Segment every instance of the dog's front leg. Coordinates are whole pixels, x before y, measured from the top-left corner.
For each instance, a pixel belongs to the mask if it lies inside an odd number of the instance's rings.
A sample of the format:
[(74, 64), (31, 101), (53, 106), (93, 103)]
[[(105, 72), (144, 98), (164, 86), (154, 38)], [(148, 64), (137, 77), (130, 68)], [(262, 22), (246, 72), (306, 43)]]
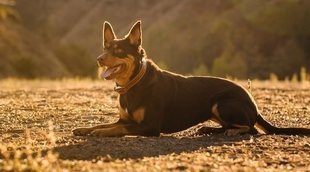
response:
[(160, 132), (156, 130), (150, 128), (140, 124), (132, 123), (133, 124), (128, 124), (124, 125), (124, 124), (114, 126), (114, 127), (109, 128), (105, 128), (97, 129), (91, 132), (90, 134), (91, 136), (100, 137), (115, 137), (129, 135), (151, 136), (159, 136)]
[(120, 124), (126, 125), (126, 123), (120, 120), (118, 122), (109, 124), (98, 125), (93, 127), (85, 127), (77, 128), (72, 131), (75, 136), (84, 136), (89, 135), (92, 131), (103, 128), (109, 128), (114, 127), (118, 125), (122, 125)]

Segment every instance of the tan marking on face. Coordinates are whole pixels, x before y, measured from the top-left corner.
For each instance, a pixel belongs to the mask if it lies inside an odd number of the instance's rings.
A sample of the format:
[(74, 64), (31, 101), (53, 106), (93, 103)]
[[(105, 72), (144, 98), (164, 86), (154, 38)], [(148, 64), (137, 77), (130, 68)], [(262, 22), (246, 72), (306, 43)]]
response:
[(127, 109), (123, 109), (122, 107), (119, 107), (119, 111), (120, 119), (127, 120), (129, 119), (129, 115), (128, 114)]
[(120, 59), (120, 61), (124, 64), (125, 68), (117, 77), (116, 75), (115, 81), (118, 85), (122, 86), (126, 85), (129, 81), (130, 80), (130, 76), (131, 76), (135, 68), (134, 59), (135, 58), (131, 55), (129, 55), (125, 58)]
[(145, 109), (144, 107), (141, 107), (137, 109), (133, 114), (133, 118), (136, 122), (140, 124), (144, 119)]
[(111, 66), (115, 66), (121, 64), (122, 62), (121, 60), (123, 59), (116, 57), (112, 56), (109, 52), (106, 52), (101, 55), (103, 58), (101, 65), (111, 67)]
[(122, 53), (123, 51), (123, 50), (118, 48), (118, 49), (115, 50), (115, 53)]
[(135, 58), (131, 55), (127, 55), (127, 57), (123, 58), (114, 57), (110, 54), (107, 54), (104, 58), (104, 59), (101, 65), (109, 67), (117, 66), (118, 65), (122, 65), (121, 71), (116, 74), (112, 75), (113, 76), (109, 79), (114, 79), (117, 84), (121, 86), (122, 86), (126, 85), (129, 81), (132, 74), (135, 68), (134, 59)]

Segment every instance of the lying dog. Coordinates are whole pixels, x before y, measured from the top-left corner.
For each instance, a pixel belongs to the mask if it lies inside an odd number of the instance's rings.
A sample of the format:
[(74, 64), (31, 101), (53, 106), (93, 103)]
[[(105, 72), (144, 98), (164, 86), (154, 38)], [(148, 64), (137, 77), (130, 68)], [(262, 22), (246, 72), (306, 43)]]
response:
[(227, 135), (234, 135), (246, 133), (254, 134), (258, 133), (254, 126), (262, 129), (265, 133), (276, 134), (297, 134), (310, 135), (310, 129), (300, 128), (281, 128), (275, 127), (262, 118), (252, 97), (245, 89), (233, 82), (225, 79), (214, 77), (188, 77), (162, 70), (147, 57), (145, 51), (142, 47), (142, 37), (141, 22), (137, 21), (134, 25), (126, 37), (122, 39), (117, 39), (111, 25), (107, 22), (104, 23), (103, 32), (103, 40), (104, 52), (97, 58), (99, 66), (105, 66), (106, 70), (100, 75), (106, 79), (111, 80), (113, 79), (116, 83), (115, 91), (120, 94), (119, 101), (119, 119), (116, 123), (110, 124), (100, 125), (88, 128), (78, 128), (73, 131), (74, 135), (91, 135), (100, 137), (132, 135), (153, 136), (158, 136), (162, 133), (171, 133), (183, 130), (202, 122), (209, 120), (215, 121), (223, 127), (221, 128), (209, 128), (204, 132), (211, 133), (224, 133)]

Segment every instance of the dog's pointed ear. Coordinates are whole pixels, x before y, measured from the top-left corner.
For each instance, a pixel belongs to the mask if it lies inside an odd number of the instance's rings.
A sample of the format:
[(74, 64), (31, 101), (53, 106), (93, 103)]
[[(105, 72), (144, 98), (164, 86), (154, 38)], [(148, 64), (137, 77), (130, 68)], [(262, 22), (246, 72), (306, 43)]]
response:
[(127, 36), (127, 37), (129, 40), (130, 44), (137, 46), (143, 45), (142, 44), (142, 35), (141, 22), (139, 19), (133, 26), (129, 32)]
[(103, 25), (103, 48), (111, 46), (110, 45), (111, 41), (114, 41), (112, 40), (116, 39), (116, 37), (114, 33), (113, 29), (110, 23), (106, 21), (105, 21)]

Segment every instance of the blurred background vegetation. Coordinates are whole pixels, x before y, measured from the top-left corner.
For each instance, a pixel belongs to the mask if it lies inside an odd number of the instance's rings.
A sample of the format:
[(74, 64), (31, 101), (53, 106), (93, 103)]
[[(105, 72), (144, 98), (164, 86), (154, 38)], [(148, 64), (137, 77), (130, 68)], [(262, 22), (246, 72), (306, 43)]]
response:
[(86, 77), (96, 77), (96, 58), (102, 51), (102, 23), (106, 20), (111, 22), (117, 35), (121, 37), (125, 35), (136, 20), (141, 19), (143, 23), (143, 45), (150, 57), (161, 66), (172, 71), (185, 74), (229, 76), (245, 79), (249, 78), (266, 79), (272, 76), (281, 79), (290, 79), (299, 76), (301, 70), (304, 76), (310, 68), (310, 0), (304, 0), (199, 0), (164, 0), (160, 1), (148, 0), (21, 0), (0, 0), (0, 78), (10, 77), (33, 78), (52, 78), (77, 76)]

